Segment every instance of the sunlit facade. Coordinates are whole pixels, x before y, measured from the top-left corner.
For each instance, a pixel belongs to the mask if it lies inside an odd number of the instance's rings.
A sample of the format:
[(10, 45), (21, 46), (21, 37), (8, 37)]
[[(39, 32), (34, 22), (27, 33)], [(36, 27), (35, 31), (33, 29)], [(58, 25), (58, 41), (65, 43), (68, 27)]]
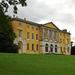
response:
[(15, 40), (14, 39), (14, 43), (18, 45), (19, 47), (18, 52), (21, 53), (36, 54), (61, 54), (70, 55), (71, 53), (71, 41), (70, 32), (66, 32), (68, 31), (66, 29), (62, 30), (61, 30), (57, 27), (51, 22), (46, 24), (39, 24), (29, 21), (25, 19), (15, 18), (13, 18), (11, 22), (13, 26), (13, 29), (17, 36)]

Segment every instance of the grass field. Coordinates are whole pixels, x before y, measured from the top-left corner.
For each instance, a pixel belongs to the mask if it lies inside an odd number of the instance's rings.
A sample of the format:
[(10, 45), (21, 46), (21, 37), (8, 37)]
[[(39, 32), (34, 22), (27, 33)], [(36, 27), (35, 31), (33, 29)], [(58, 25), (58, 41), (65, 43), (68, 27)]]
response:
[(75, 75), (75, 56), (71, 55), (73, 56), (69, 55), (45, 55), (31, 54), (12, 54), (4, 53), (0, 53), (0, 75)]

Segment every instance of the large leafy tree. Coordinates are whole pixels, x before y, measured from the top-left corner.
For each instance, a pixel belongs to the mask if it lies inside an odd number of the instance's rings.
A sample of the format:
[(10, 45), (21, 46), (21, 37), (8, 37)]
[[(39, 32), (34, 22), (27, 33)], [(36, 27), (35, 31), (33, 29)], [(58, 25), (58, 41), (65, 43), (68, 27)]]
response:
[(13, 49), (17, 50), (18, 48), (16, 45), (15, 46), (13, 42), (16, 36), (14, 32), (13, 33), (13, 28), (11, 22), (10, 24), (11, 19), (8, 15), (4, 14), (7, 12), (10, 5), (13, 5), (13, 12), (17, 14), (17, 9), (18, 11), (17, 5), (20, 4), (23, 6), (24, 6), (28, 5), (26, 4), (26, 0), (1, 0), (0, 5), (0, 52), (17, 52), (13, 50)]

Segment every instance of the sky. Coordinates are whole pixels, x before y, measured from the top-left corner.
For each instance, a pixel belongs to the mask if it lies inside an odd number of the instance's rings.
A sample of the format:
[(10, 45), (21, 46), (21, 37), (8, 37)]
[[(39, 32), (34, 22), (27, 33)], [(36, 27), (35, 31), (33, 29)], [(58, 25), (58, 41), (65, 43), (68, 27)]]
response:
[[(67, 29), (68, 33), (70, 30), (71, 36), (71, 41), (74, 42), (73, 45), (75, 45), (75, 31), (74, 32), (75, 28), (75, 0), (26, 0), (27, 4), (27, 6), (23, 7), (20, 5), (18, 5), (18, 14), (17, 14), (14, 16), (18, 16), (18, 17), (23, 19), (26, 18), (27, 20), (42, 24), (48, 23), (49, 22), (53, 22), (59, 29), (64, 30), (62, 29)], [(7, 14), (11, 16), (13, 16), (14, 15), (13, 11), (13, 7), (11, 5), (10, 7)]]

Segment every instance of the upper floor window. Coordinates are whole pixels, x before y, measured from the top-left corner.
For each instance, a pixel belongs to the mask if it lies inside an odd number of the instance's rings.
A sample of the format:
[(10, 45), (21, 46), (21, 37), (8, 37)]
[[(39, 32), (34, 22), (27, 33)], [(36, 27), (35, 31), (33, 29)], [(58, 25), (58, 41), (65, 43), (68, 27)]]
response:
[(36, 31), (38, 31), (38, 28), (36, 28)]
[(65, 43), (64, 39), (63, 38), (63, 43)]
[(47, 38), (47, 30), (44, 30), (44, 38)]
[(29, 32), (27, 32), (27, 37), (29, 40)]
[(32, 33), (32, 39), (34, 39), (34, 33)]
[(69, 34), (67, 34), (67, 37), (69, 37)]
[(17, 36), (22, 37), (22, 30), (18, 30), (19, 35)]
[(27, 29), (29, 29), (29, 26), (27, 26)]
[(22, 25), (23, 24), (19, 23), (19, 27), (22, 27)]
[(34, 27), (32, 27), (32, 30), (34, 30)]
[(57, 41), (59, 41), (59, 34), (57, 32)]
[(69, 44), (69, 39), (67, 39), (67, 44)]
[(36, 40), (38, 40), (38, 34), (36, 34)]
[(56, 39), (56, 32), (53, 32), (53, 39)]
[(50, 32), (49, 30), (49, 38), (51, 38), (52, 34), (51, 30)]

